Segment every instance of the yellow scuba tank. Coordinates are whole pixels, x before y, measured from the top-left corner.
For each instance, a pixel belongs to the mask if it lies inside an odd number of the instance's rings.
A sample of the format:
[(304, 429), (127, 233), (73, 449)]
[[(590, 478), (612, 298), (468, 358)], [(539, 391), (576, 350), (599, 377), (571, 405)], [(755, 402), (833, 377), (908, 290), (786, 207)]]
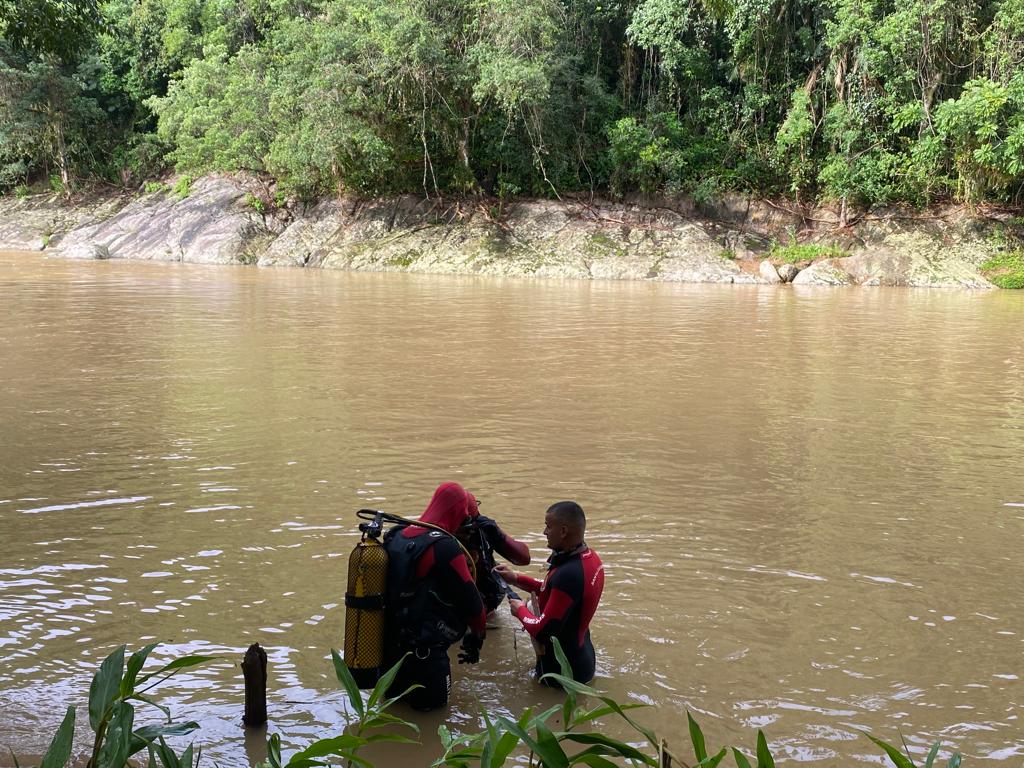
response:
[(360, 524), (363, 537), (353, 550), (349, 558), (347, 590), (345, 596), (345, 616), (344, 659), (359, 688), (373, 688), (384, 671), (385, 600), (387, 583), (388, 554), (380, 538), (384, 521), (378, 516), (373, 522)]

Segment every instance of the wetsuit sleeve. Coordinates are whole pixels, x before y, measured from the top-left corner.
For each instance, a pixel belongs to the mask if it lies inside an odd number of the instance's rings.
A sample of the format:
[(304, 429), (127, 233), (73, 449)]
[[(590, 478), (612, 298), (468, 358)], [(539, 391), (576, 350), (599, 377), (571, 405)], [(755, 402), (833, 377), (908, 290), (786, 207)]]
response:
[(542, 588), (543, 582), (527, 575), (523, 574), (517, 574), (514, 585), (532, 593), (538, 593)]
[(493, 549), (515, 565), (521, 566), (528, 565), (531, 560), (529, 549), (526, 544), (511, 537), (496, 526), (495, 527), (500, 535), (495, 537), (498, 541), (491, 541)]
[(452, 596), (453, 602), (460, 607), (463, 616), (472, 631), (481, 636), (485, 635), (486, 610), (482, 599), (469, 571), (465, 556), (460, 547), (450, 538), (438, 542), (434, 546), (439, 579), (446, 593)]
[(582, 600), (583, 590), (582, 568), (570, 565), (561, 567), (549, 575), (548, 596), (540, 615), (534, 615), (523, 603), (515, 613), (531, 637), (541, 641), (545, 641), (558, 634), (568, 620), (575, 604)]

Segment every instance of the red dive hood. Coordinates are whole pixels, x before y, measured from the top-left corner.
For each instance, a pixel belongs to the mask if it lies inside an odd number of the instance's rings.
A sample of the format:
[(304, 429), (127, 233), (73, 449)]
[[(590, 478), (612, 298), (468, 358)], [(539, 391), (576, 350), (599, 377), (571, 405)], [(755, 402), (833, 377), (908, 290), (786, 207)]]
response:
[[(470, 514), (470, 494), (459, 484), (452, 482), (446, 482), (438, 486), (429, 504), (419, 520), (442, 528), (450, 533), (454, 533)], [(416, 526), (409, 526), (404, 531), (404, 535), (410, 537), (422, 533), (423, 529)]]

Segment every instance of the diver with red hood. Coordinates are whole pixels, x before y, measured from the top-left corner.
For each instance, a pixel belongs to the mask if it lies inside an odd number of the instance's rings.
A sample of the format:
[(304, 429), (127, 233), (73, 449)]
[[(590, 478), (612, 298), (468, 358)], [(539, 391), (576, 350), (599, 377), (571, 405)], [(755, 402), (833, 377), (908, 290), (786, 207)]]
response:
[(416, 684), (424, 686), (411, 692), (405, 700), (418, 710), (432, 710), (447, 704), (452, 682), (448, 649), (456, 641), (463, 639), (459, 663), (477, 663), (485, 634), (486, 609), (468, 566), (467, 556), (453, 535), (470, 517), (470, 494), (456, 482), (440, 484), (419, 520), (436, 527), (407, 526), (392, 528), (383, 539), (389, 555), (385, 647), (385, 667), (389, 667), (408, 654), (387, 695), (395, 696)]

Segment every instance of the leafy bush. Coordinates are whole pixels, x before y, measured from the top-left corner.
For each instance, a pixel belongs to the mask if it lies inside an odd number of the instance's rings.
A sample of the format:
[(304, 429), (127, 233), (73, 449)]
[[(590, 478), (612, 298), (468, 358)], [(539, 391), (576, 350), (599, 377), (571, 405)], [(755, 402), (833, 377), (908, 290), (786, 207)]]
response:
[[(88, 702), (89, 725), (94, 734), (93, 746), (86, 768), (124, 768), (132, 756), (146, 750), (149, 756), (149, 765), (156, 768), (158, 758), (163, 768), (192, 768), (194, 753), (191, 744), (179, 757), (166, 744), (164, 737), (190, 734), (200, 726), (194, 722), (173, 724), (168, 708), (157, 703), (148, 696), (148, 692), (181, 670), (209, 661), (214, 657), (192, 655), (173, 660), (155, 671), (140, 676), (147, 659), (158, 644), (154, 643), (146, 646), (131, 655), (125, 664), (125, 646), (120, 646), (102, 662), (91, 683)], [(69, 764), (73, 743), (76, 714), (76, 708), (70, 705), (41, 763), (39, 768), (63, 768)], [(156, 707), (168, 718), (166, 724), (134, 728), (135, 708), (132, 701)]]
[(1017, 250), (996, 255), (981, 265), (981, 271), (992, 283), (1001, 288), (1008, 289), (1024, 289), (1024, 250)]
[(819, 260), (845, 257), (849, 254), (836, 246), (826, 246), (815, 244), (795, 244), (783, 245), (775, 243), (770, 250), (768, 257), (774, 261), (793, 264)]

